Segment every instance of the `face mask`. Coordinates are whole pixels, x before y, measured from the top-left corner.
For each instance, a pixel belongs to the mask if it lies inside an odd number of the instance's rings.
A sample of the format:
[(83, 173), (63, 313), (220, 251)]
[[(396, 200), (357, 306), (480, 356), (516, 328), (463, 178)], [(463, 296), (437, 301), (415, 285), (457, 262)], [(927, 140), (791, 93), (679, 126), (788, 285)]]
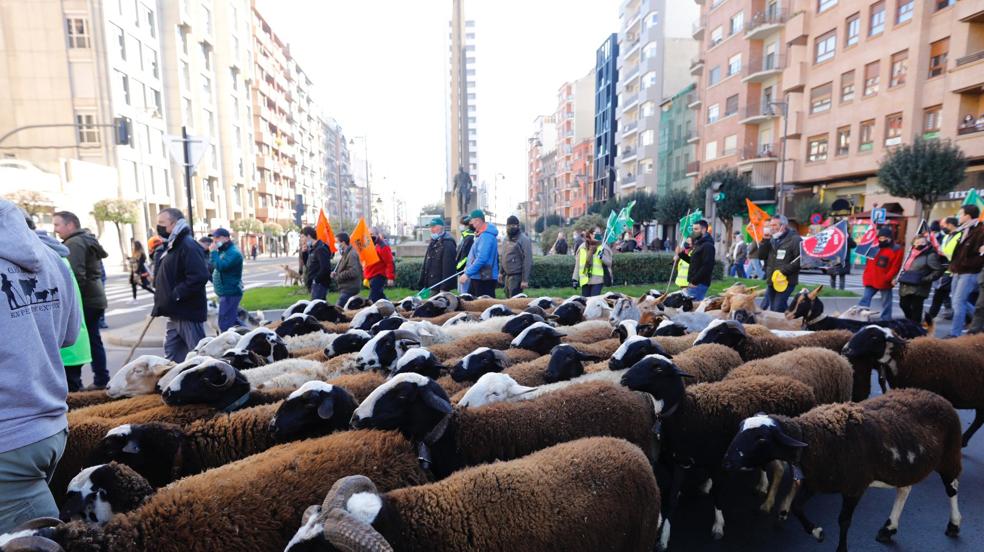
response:
[(431, 236), (432, 240), (437, 240), (441, 235), (441, 233), (431, 233)]
[(884, 248), (891, 246), (891, 240), (879, 240), (879, 247)]
[(914, 249), (919, 250), (921, 250), (925, 248), (926, 247), (925, 244), (920, 244), (922, 245), (913, 245)]
[(163, 239), (165, 239), (165, 240), (169, 238), (170, 234), (166, 229), (166, 227), (162, 225), (157, 225), (156, 227), (156, 231), (159, 236)]
[(516, 237), (517, 236), (519, 232), (519, 228), (514, 226), (511, 226), (507, 228), (507, 232), (508, 236), (512, 237)]

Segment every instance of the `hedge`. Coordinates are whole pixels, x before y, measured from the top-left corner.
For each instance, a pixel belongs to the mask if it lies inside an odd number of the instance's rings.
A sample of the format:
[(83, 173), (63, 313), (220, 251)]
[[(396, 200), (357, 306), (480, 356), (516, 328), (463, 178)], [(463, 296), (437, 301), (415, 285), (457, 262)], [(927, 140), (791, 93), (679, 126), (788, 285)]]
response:
[[(672, 265), (672, 255), (651, 253), (621, 253), (614, 256), (613, 277), (615, 285), (628, 285), (651, 284), (668, 281)], [(535, 256), (529, 285), (533, 288), (569, 287), (574, 266), (574, 256)], [(396, 264), (396, 283), (397, 287), (416, 288), (423, 262), (423, 258), (398, 258)], [(724, 273), (723, 264), (716, 260), (713, 279), (722, 279)]]

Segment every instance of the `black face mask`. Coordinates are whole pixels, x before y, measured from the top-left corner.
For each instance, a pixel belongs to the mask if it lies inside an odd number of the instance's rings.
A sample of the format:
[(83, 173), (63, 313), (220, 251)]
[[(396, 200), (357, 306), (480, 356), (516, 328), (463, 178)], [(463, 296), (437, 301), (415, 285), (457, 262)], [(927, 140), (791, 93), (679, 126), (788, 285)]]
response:
[(887, 241), (879, 241), (879, 247), (882, 248), (886, 248), (891, 246), (893, 241), (889, 240), (885, 240)]
[(917, 246), (913, 246), (915, 250), (922, 250), (927, 246), (923, 245), (915, 245)]
[(507, 235), (510, 237), (514, 237), (518, 236), (519, 232), (519, 228), (515, 226), (511, 226), (507, 228)]
[(158, 235), (159, 236), (163, 239), (168, 239), (171, 233), (167, 231), (165, 226), (161, 225), (157, 225), (156, 227), (156, 231)]

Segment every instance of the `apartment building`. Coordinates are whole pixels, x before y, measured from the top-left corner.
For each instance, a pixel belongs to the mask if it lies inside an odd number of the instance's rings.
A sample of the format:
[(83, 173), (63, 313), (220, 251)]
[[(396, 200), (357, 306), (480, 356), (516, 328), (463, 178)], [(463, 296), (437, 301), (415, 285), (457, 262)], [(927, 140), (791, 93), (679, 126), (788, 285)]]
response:
[[(953, 212), (968, 188), (980, 185), (984, 150), (984, 125), (975, 124), (984, 109), (984, 3), (972, 0), (887, 0), (867, 1), (825, 0), (765, 1), (711, 0), (703, 3), (701, 19), (693, 34), (702, 40), (702, 50), (692, 67), (700, 77), (701, 98), (698, 102), (700, 173), (734, 164), (750, 176), (758, 202), (773, 202), (780, 181), (785, 182), (783, 205), (787, 213), (799, 199), (815, 195), (863, 214), (876, 206), (885, 207), (902, 222), (917, 215), (913, 201), (891, 197), (877, 182), (878, 163), (892, 147), (917, 139), (952, 139), (972, 161), (967, 180), (949, 199), (937, 205), (932, 216)], [(787, 136), (784, 156), (782, 137)]]
[[(556, 185), (547, 191), (551, 196), (550, 201), (556, 213), (567, 221), (584, 214), (586, 200), (585, 187), (591, 177), (590, 173), (578, 171), (575, 165), (575, 149), (585, 141), (594, 142), (594, 109), (594, 69), (585, 76), (575, 81), (565, 83), (558, 89), (558, 104), (554, 116), (556, 131), (556, 170), (555, 179)], [(586, 169), (583, 162), (579, 166), (582, 171)]]
[(475, 21), (466, 19), (465, 4), (464, 0), (452, 0), (452, 17), (449, 23), (450, 32), (449, 57), (449, 127), (448, 178), (447, 190), (452, 190), (454, 178), (462, 168), (476, 180), (478, 176), (477, 94), (476, 41), (476, 28)]
[(528, 141), (528, 181), (526, 214), (531, 221), (547, 213), (545, 206), (550, 201), (549, 192), (549, 178), (553, 176), (553, 172), (548, 172), (543, 159), (556, 150), (557, 129), (555, 115), (540, 115), (534, 121), (534, 130)]
[(660, 104), (659, 151), (657, 166), (658, 177), (656, 191), (657, 195), (662, 195), (671, 190), (680, 190), (689, 191), (693, 188), (695, 175), (699, 165), (695, 160), (696, 129), (694, 123), (694, 112), (689, 106), (696, 98), (696, 85), (691, 83)]
[(296, 62), (292, 62), (291, 67), (294, 77), (292, 82), (295, 88), (293, 94), (295, 99), (291, 106), (290, 118), (296, 150), (295, 157), (295, 176), (296, 180), (293, 221), (303, 224), (313, 224), (317, 222), (318, 213), (326, 207), (325, 166), (323, 162), (324, 154), (324, 123), (311, 95), (315, 85)]
[(618, 164), (618, 195), (640, 191), (656, 192), (657, 187), (658, 137), (660, 121), (659, 103), (692, 81), (688, 61), (697, 51), (698, 46), (696, 40), (687, 35), (690, 23), (697, 17), (697, 6), (686, 2), (666, 0), (626, 0), (621, 4), (618, 58), (619, 79), (616, 90), (620, 96), (616, 139), (619, 147)]
[(602, 44), (596, 52), (595, 79), (594, 158), (592, 191), (589, 204), (605, 201), (615, 195), (616, 167), (618, 148), (616, 141), (618, 98), (616, 87), (618, 80), (618, 71), (617, 64), (619, 48), (618, 35), (613, 32)]
[(572, 188), (570, 206), (570, 218), (577, 218), (587, 213), (592, 201), (594, 165), (594, 137), (589, 137), (574, 145), (571, 174), (575, 180), (575, 184)]

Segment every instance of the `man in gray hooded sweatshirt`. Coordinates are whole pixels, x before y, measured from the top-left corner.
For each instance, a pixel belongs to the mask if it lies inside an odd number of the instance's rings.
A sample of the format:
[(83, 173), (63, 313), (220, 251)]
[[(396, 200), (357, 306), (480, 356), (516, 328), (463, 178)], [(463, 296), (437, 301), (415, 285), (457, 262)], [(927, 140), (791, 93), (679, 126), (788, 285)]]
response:
[(0, 303), (0, 405), (0, 535), (25, 521), (38, 517), (59, 515), (47, 483), (63, 451), (67, 434), (66, 403), (67, 383), (59, 348), (73, 344), (78, 337), (81, 321), (81, 307), (76, 299), (70, 270), (60, 259), (27, 225), (22, 211), (11, 202), (0, 200), (0, 289), (4, 296)]

